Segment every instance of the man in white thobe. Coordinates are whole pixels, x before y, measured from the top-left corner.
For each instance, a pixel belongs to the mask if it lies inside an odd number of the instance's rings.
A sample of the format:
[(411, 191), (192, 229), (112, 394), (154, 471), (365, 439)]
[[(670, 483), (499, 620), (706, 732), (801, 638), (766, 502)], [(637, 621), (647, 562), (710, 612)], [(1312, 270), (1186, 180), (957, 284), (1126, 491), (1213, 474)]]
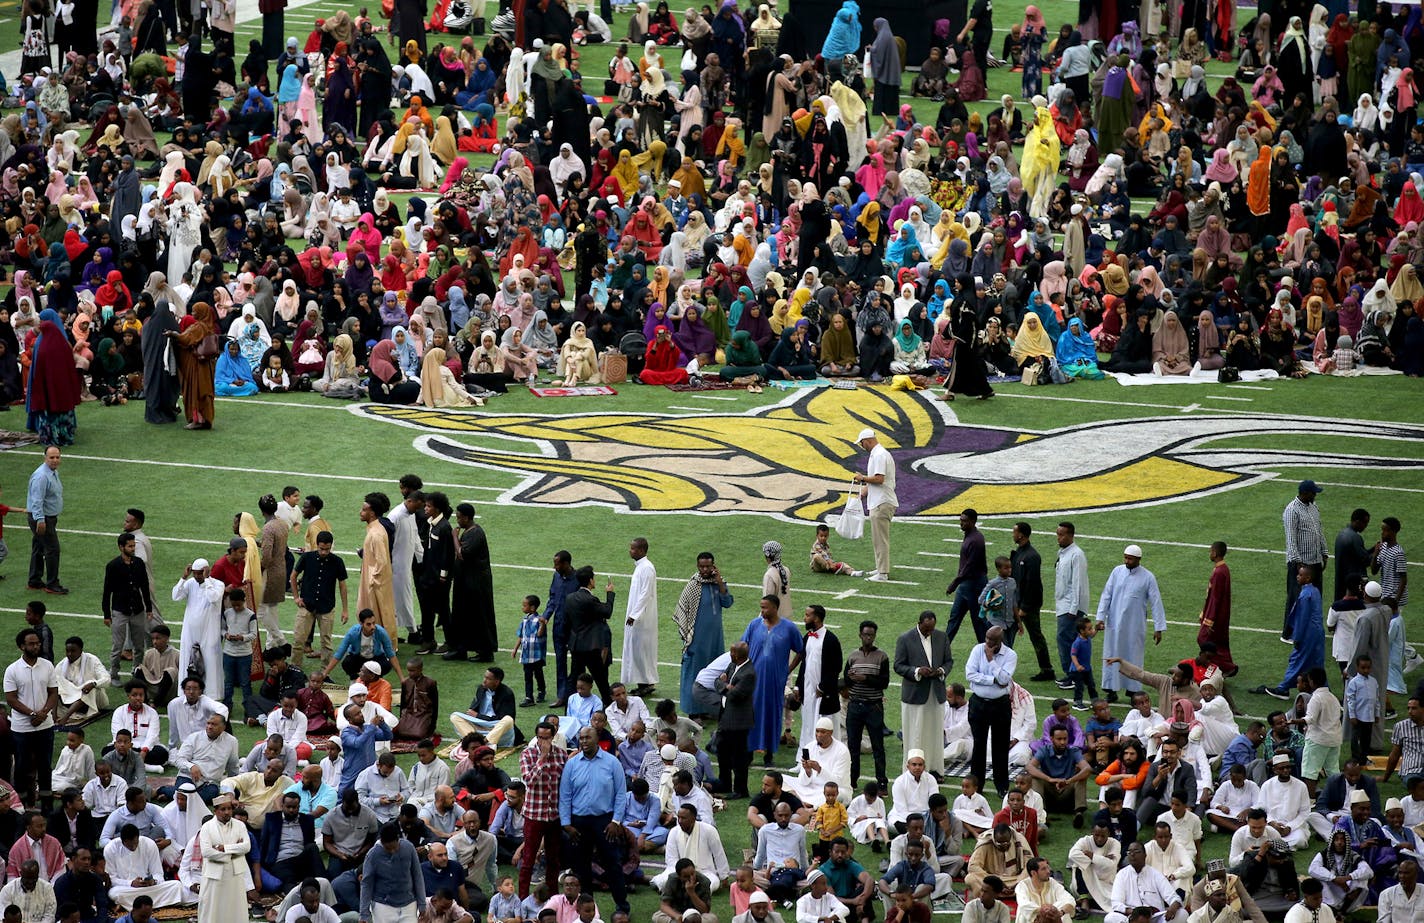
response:
[(1150, 923), (1185, 923), (1187, 915), (1182, 902), (1172, 885), (1158, 872), (1146, 864), (1146, 854), (1142, 843), (1132, 843), (1128, 850), (1128, 864), (1119, 871), (1114, 881), (1111, 899), (1111, 910), (1106, 914), (1104, 923), (1127, 923), (1131, 911), (1139, 907), (1148, 907), (1155, 910)]
[(109, 707), (107, 691), (111, 677), (101, 660), (95, 655), (84, 651), (82, 640), (77, 643), (65, 642), (65, 656), (55, 664), (55, 676), (59, 694), (60, 706), (56, 711), (56, 721), (66, 723), (72, 717), (92, 717)]
[(209, 575), (209, 562), (202, 557), (193, 561), (173, 588), (170, 598), (184, 604), (179, 653), (179, 678), (189, 676), (195, 649), (201, 652), (203, 684), (204, 690), (218, 690), (223, 688), (223, 665), (221, 657), (221, 611), (224, 593), (223, 583)]
[(692, 805), (683, 805), (677, 811), (677, 822), (669, 833), (665, 845), (665, 870), (651, 881), (654, 888), (661, 889), (681, 858), (690, 858), (709, 880), (710, 891), (715, 892), (732, 876), (720, 836), (709, 815), (704, 821)]
[(1110, 909), (1113, 889), (1121, 858), (1121, 844), (1105, 824), (1095, 824), (1092, 833), (1082, 837), (1070, 848), (1067, 859), (1069, 869), (1074, 873), (1075, 888), (1081, 898), (1088, 898), (1101, 910)]
[[(126, 824), (120, 831), (119, 836), (109, 841), (103, 851), (106, 871), (113, 882), (108, 892), (112, 902), (126, 910), (131, 910), (136, 896), (145, 895), (152, 897), (155, 909), (192, 902), (192, 894), (178, 882), (165, 880), (160, 852), (154, 841), (141, 835), (133, 825)], [(241, 901), (246, 912), (245, 893)]]
[(1292, 775), (1292, 764), (1290, 754), (1278, 753), (1271, 759), (1271, 766), (1274, 776), (1259, 787), (1256, 806), (1266, 811), (1268, 826), (1276, 830), (1292, 849), (1300, 849), (1307, 845), (1311, 832), (1307, 821), (1313, 806), (1306, 784)]
[(967, 760), (971, 756), (972, 746), (972, 733), (968, 716), (968, 703), (963, 684), (955, 683), (947, 688), (946, 701), (944, 708), (944, 759), (946, 764)]
[(252, 845), (246, 826), (233, 820), (234, 800), (231, 795), (223, 794), (214, 799), (213, 809), (214, 817), (203, 825), (199, 834), (199, 845), (202, 857), (202, 881), (198, 902), (198, 923), (248, 923), (249, 909), (246, 894), (253, 886), (247, 857)]
[(853, 793), (850, 775), (850, 754), (846, 744), (834, 737), (835, 722), (830, 716), (818, 718), (814, 726), (814, 743), (803, 750), (809, 753), (809, 759), (802, 759), (799, 764), (799, 775), (786, 775), (784, 783), (786, 788), (794, 793), (807, 806), (814, 808), (826, 803), (824, 785), (832, 781), (838, 786), (837, 801), (848, 803)]
[(189, 809), (190, 800), (197, 799), (197, 786), (188, 780), (179, 784), (176, 789), (174, 800), (164, 807), (160, 812), (168, 826), (175, 849), (180, 849), (191, 841), (198, 832), (202, 815), (192, 818), (194, 812)]
[(1378, 923), (1421, 923), (1424, 919), (1424, 889), (1418, 885), (1418, 863), (1411, 859), (1405, 859), (1400, 862), (1396, 873), (1400, 883), (1383, 890), (1378, 897)]
[(1018, 882), (1014, 889), (1017, 908), (1015, 923), (1033, 923), (1042, 909), (1056, 908), (1064, 919), (1072, 919), (1076, 906), (1075, 900), (1062, 883), (1052, 877), (1052, 867), (1050, 861), (1041, 857), (1034, 857), (1027, 862), (1028, 876)]
[(657, 574), (652, 562), (647, 559), (648, 541), (642, 537), (631, 540), (628, 553), (635, 563), (627, 601), (620, 678), (625, 685), (632, 687), (635, 695), (649, 695), (658, 680), (657, 669), (658, 623)]
[(810, 889), (797, 900), (795, 918), (798, 923), (815, 923), (822, 920), (830, 919), (849, 920), (851, 915), (850, 911), (829, 888), (828, 878), (818, 869), (812, 869), (805, 879)]
[(1141, 565), (1142, 551), (1136, 544), (1125, 547), (1122, 564), (1113, 569), (1100, 597), (1096, 616), (1098, 631), (1105, 631), (1101, 684), (1110, 703), (1118, 701), (1118, 690), (1136, 691), (1141, 688), (1139, 682), (1122, 677), (1116, 662), (1107, 663), (1108, 658), (1119, 658), (1133, 664), (1142, 664), (1145, 652), (1146, 634), (1146, 618), (1151, 615), (1154, 627), (1154, 643), (1158, 645), (1167, 626), (1164, 606), (1155, 576)]
[(423, 561), (424, 548), (419, 539), (416, 511), (423, 508), (423, 494), (412, 492), (403, 502), (395, 505), (387, 517), (394, 527), (394, 537), (391, 551), (392, 565), (392, 576), (397, 625), (408, 633), (416, 633), (417, 625), (413, 563)]

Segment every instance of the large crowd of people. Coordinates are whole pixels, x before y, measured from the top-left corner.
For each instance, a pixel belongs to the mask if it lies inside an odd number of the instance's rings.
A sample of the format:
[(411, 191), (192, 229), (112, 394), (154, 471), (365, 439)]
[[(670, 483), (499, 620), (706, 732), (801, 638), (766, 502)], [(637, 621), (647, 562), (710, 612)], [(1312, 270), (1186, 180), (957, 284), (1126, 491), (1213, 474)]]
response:
[[(1393, 923), (1424, 921), (1417, 878), (1424, 824), (1424, 690), (1405, 685), (1408, 575), (1399, 519), (1385, 516), (1369, 542), (1371, 513), (1357, 508), (1329, 545), (1311, 480), (1282, 508), (1287, 578), (1281, 638), (1292, 645), (1281, 683), (1250, 690), (1286, 701), (1263, 721), (1239, 718), (1228, 545), (1214, 542), (1195, 653), (1161, 674), (1143, 670), (1149, 621), (1158, 642), (1167, 631), (1159, 585), (1135, 543), (1096, 589), (1072, 521), (1057, 524), (1054, 562), (1046, 565), (1029, 522), (1015, 523), (1009, 553), (996, 555), (968, 509), (945, 628), (929, 609), (882, 650), (877, 620), (833, 630), (821, 605), (792, 606), (802, 573), (785, 565), (781, 543), (766, 541), (757, 615), (725, 625), (735, 598), (713, 552), (701, 552), (670, 613), (683, 649), (677, 685), (660, 698), (657, 546), (639, 536), (627, 548), (634, 565), (626, 596), (563, 550), (553, 554), (548, 596), (526, 595), (513, 639), (496, 628), (488, 538), (466, 502), (455, 506), (412, 473), (399, 479), (400, 502), (366, 493), (356, 601), (321, 498), (290, 486), (235, 517), (221, 558), (158, 563), (143, 509), (127, 509), (103, 575), (101, 607), (112, 636), (107, 661), (75, 634), (57, 643), (44, 599), (62, 595), (63, 450), (51, 446), (29, 481), (32, 593), (4, 681), (7, 708), (0, 755), (0, 846), (7, 858), (0, 903), (22, 923), (101, 923), (115, 909), (143, 923), (153, 911), (195, 905), (203, 923), (242, 923), (253, 912), (291, 923), (307, 918), (436, 923), (631, 919), (630, 892), (648, 886), (657, 896), (651, 920), (764, 922), (790, 907), (796, 921), (923, 921), (940, 902), (962, 894), (967, 915), (1045, 923), (1094, 912), (1122, 921), (1312, 919), (1372, 905)], [(891, 506), (875, 551), (888, 560), (896, 482), (895, 458), (866, 429), (865, 504)], [(469, 706), (443, 713), (434, 656), (445, 679), (472, 660), (487, 664)], [(1074, 842), (1057, 870), (1043, 851), (1051, 828), (1072, 825)], [(829, 533), (816, 528), (806, 571), (832, 573)], [(903, 765), (886, 760), (897, 676)], [(494, 655), (507, 649), (523, 668), (523, 697)], [(966, 622), (977, 643), (957, 670), (952, 646)], [(246, 753), (232, 732), (243, 723), (258, 735)], [(613, 623), (621, 621), (625, 648), (613, 659)], [(1404, 797), (1380, 797), (1397, 773)], [(1321, 603), (1333, 553), (1331, 603)], [(1032, 651), (1039, 672), (1019, 668)]]
[[(997, 380), (1044, 384), (1114, 375), (1423, 373), (1423, 145), (1412, 62), (1424, 49), (1419, 7), (1264, 4), (1242, 25), (1232, 4), (1088, 3), (1055, 33), (1034, 6), (997, 32), (990, 0), (954, 4), (916, 73), (904, 37), (846, 0), (823, 38), (780, 9), (636, 7), (603, 75), (580, 70), (580, 52), (614, 41), (611, 9), (571, 11), (565, 0), (517, 3), (488, 41), (437, 35), (448, 10), (397, 0), (375, 18), (339, 12), (284, 43), (281, 3), (264, 4), (263, 35), (237, 58), (234, 3), (118, 2), (106, 30), (92, 4), (26, 0), (13, 112), (0, 122), (0, 262), (12, 276), (0, 316), (0, 407), (20, 403), (46, 451), (24, 501), (32, 538), (26, 618), (6, 680), (0, 815), (5, 923), (147, 923), (156, 909), (197, 904), (199, 923), (239, 923), (255, 903), (281, 923), (619, 920), (630, 916), (629, 888), (656, 888), (655, 922), (777, 919), (927, 921), (932, 904), (958, 890), (973, 921), (1043, 923), (1098, 910), (1112, 923), (1317, 921), (1372, 905), (1388, 923), (1424, 921), (1417, 866), (1424, 811), (1424, 707), (1404, 682), (1407, 569), (1395, 516), (1367, 543), (1364, 509), (1327, 545), (1311, 480), (1285, 508), (1284, 676), (1253, 688), (1289, 704), (1243, 727), (1232, 699), (1230, 548), (1215, 542), (1197, 647), (1163, 675), (1142, 670), (1148, 640), (1169, 630), (1156, 578), (1133, 543), (1094, 595), (1072, 522), (1059, 523), (1051, 598), (1029, 522), (995, 558), (969, 509), (944, 630), (929, 610), (882, 651), (873, 619), (838, 637), (818, 605), (792, 608), (794, 575), (769, 541), (757, 613), (739, 634), (722, 631), (732, 595), (711, 553), (700, 556), (672, 611), (683, 649), (677, 695), (658, 698), (657, 543), (635, 538), (628, 598), (559, 551), (546, 598), (526, 597), (516, 638), (496, 630), (489, 542), (473, 511), (410, 476), (363, 499), (360, 571), (348, 574), (319, 496), (288, 487), (234, 518), (224, 554), (157, 568), (142, 509), (114, 513), (116, 553), (102, 573), (108, 657), (71, 635), (57, 649), (44, 599), (61, 596), (62, 450), (76, 441), (79, 403), (142, 400), (147, 422), (212, 429), (219, 398), (308, 389), (334, 399), (449, 407), (478, 406), (521, 384), (696, 384), (713, 375), (753, 390), (774, 379), (943, 382), (946, 396), (991, 397)], [(867, 429), (865, 493), (877, 582), (890, 579), (895, 460)], [(442, 713), (433, 659), (487, 662), (513, 641), (522, 679), (491, 663), (468, 708)], [(1039, 850), (1058, 813), (1081, 832), (1057, 870)], [(898, 676), (904, 767), (886, 766), (891, 678)], [(1021, 92), (984, 107), (986, 67), (1020, 72)], [(744, 801), (751, 842), (724, 843), (717, 821)], [(811, 551), (812, 570), (850, 574), (821, 531)], [(900, 99), (905, 86), (940, 105), (932, 124)], [(951, 645), (967, 619), (978, 643), (957, 669)], [(1226, 860), (1202, 861), (1204, 837), (1230, 837)], [(231, 731), (241, 723), (266, 734), (245, 754)], [(1040, 723), (1033, 688), (1061, 694)], [(622, 618), (623, 651), (614, 659), (610, 622)], [(1406, 797), (1379, 798), (1397, 772)], [(1209, 55), (1236, 68), (1208, 78)], [(513, 748), (517, 778), (495, 762)], [(1039, 666), (1024, 677), (1015, 647)]]

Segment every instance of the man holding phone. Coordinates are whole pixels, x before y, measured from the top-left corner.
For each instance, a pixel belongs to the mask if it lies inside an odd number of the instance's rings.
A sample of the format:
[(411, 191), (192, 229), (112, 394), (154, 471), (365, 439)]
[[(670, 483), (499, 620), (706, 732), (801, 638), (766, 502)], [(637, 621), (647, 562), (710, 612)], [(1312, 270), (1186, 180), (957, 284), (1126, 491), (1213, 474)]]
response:
[(926, 768), (938, 778), (943, 775), (943, 710), (946, 697), (946, 677), (951, 661), (949, 641), (945, 633), (936, 628), (937, 616), (933, 611), (925, 610), (920, 614), (916, 627), (904, 633), (897, 639), (893, 666), (895, 673), (902, 677), (902, 732), (905, 752), (918, 748), (925, 753)]

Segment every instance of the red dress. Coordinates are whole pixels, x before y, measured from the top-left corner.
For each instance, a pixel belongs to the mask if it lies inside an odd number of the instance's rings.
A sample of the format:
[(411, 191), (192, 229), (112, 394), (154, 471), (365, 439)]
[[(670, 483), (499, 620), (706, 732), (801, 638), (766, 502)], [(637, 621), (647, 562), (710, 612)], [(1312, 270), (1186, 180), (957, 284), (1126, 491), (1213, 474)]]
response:
[(1229, 569), (1224, 562), (1215, 566), (1210, 577), (1208, 591), (1201, 616), (1201, 625), (1197, 640), (1199, 645), (1208, 641), (1215, 644), (1217, 653), (1209, 659), (1229, 676), (1237, 669), (1231, 655), (1229, 638), (1231, 607), (1231, 578)]
[[(646, 347), (644, 371), (640, 375), (640, 379), (644, 384), (655, 385), (670, 385), (683, 383), (688, 380), (688, 374), (685, 368), (680, 367), (681, 353), (677, 346), (669, 340), (661, 340), (656, 338)], [(660, 334), (668, 329), (660, 325), (655, 333)]]

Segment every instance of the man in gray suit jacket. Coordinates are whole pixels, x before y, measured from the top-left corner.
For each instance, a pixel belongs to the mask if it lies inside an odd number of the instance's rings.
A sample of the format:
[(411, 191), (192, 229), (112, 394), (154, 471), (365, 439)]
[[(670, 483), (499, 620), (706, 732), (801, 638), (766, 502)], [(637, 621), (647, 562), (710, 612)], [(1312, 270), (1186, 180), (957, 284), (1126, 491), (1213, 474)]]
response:
[(748, 798), (748, 775), (751, 755), (747, 748), (749, 732), (756, 718), (753, 700), (756, 683), (755, 667), (749, 658), (749, 648), (745, 642), (737, 641), (728, 649), (731, 660), (726, 672), (717, 677), (713, 686), (723, 697), (723, 706), (718, 725), (718, 753), (722, 779), (726, 781), (730, 798)]
[(920, 749), (925, 753), (926, 768), (938, 776), (943, 774), (943, 711), (946, 698), (946, 676), (952, 662), (949, 639), (944, 632), (936, 629), (937, 618), (934, 612), (927, 610), (921, 613), (916, 627), (902, 634), (896, 641), (893, 668), (902, 678), (902, 732), (905, 751)]

